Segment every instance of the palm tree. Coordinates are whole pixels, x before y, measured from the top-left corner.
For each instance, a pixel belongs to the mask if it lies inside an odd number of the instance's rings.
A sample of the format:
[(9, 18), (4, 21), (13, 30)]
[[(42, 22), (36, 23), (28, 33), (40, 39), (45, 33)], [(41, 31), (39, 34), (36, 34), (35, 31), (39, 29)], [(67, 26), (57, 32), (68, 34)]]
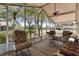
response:
[(19, 27), (22, 27), (18, 21), (16, 21), (16, 16), (17, 18), (22, 17), (23, 19), (23, 15), (20, 14), (23, 14), (23, 10), (21, 10), (21, 7), (19, 7), (9, 6), (8, 11), (9, 20), (13, 19), (13, 25), (11, 26), (13, 30), (16, 25), (15, 23), (17, 23), (18, 28)]
[(39, 16), (41, 12), (41, 9), (37, 8), (35, 8), (34, 12), (33, 16), (34, 14), (36, 26), (36, 31), (38, 28), (38, 35), (40, 38), (40, 34), (39, 27), (40, 27), (39, 24), (39, 18), (40, 20)]
[(32, 10), (30, 9), (26, 9), (26, 18), (28, 23), (29, 29), (28, 27), (28, 31), (30, 35), (30, 40), (31, 38), (32, 28), (31, 24), (33, 19), (32, 14)]

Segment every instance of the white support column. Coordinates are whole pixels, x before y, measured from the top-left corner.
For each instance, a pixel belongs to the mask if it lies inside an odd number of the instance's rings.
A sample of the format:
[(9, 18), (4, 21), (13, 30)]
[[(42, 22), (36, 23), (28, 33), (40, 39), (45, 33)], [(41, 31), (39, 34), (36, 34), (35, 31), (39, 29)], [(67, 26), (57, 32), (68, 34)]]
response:
[(26, 32), (26, 7), (24, 3), (24, 29)]
[(47, 20), (46, 23), (46, 40), (47, 38), (47, 22), (48, 20), (46, 16), (45, 15), (45, 20)]
[(9, 31), (8, 24), (8, 4), (6, 4), (6, 46), (7, 52), (9, 48), (8, 45), (9, 41), (8, 34), (8, 29)]
[(76, 32), (79, 39), (79, 3), (77, 3), (76, 6), (76, 11), (75, 15), (76, 23)]

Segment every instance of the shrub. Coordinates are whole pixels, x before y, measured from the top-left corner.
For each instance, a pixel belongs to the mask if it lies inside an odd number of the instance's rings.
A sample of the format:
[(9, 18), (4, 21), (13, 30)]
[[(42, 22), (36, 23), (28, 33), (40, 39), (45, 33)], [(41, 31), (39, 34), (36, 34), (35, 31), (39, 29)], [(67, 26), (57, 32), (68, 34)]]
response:
[(2, 44), (6, 43), (6, 34), (4, 33), (0, 33), (0, 44)]

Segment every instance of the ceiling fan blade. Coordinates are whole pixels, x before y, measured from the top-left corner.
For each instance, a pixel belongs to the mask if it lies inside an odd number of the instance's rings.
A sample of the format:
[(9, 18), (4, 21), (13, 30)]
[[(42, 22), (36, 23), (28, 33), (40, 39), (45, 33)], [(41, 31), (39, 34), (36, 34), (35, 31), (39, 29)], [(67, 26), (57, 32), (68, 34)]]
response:
[(73, 13), (76, 11), (68, 11), (70, 12), (59, 13), (59, 11), (57, 15), (56, 13), (54, 16), (54, 14), (49, 17), (51, 17), (63, 15)]

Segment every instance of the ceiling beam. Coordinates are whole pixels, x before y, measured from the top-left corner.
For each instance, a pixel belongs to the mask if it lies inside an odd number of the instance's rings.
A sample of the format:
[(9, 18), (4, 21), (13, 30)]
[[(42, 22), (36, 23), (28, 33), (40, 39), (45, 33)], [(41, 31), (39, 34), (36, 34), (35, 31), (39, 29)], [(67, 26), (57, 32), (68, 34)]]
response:
[(49, 5), (51, 3), (47, 3), (39, 7), (42, 8), (45, 6)]
[(0, 5), (6, 5), (7, 4), (11, 6), (18, 6), (22, 7), (22, 5), (18, 5), (11, 3), (13, 4), (4, 3), (0, 3)]
[(72, 13), (75, 13), (75, 11), (70, 11), (68, 12), (60, 13), (56, 15), (52, 15), (48, 17), (54, 17), (64, 15)]
[(46, 10), (42, 9), (50, 21), (51, 20), (55, 25), (55, 23), (48, 15), (45, 11)]
[(40, 8), (41, 7), (35, 6), (27, 6), (24, 2), (22, 5), (21, 3), (21, 5), (16, 3), (16, 4), (11, 3), (13, 4), (4, 3), (0, 3), (0, 5), (6, 5), (7, 4), (11, 6), (17, 6), (24, 7), (24, 4), (26, 5), (26, 7), (30, 7), (34, 8), (32, 7), (36, 8)]

